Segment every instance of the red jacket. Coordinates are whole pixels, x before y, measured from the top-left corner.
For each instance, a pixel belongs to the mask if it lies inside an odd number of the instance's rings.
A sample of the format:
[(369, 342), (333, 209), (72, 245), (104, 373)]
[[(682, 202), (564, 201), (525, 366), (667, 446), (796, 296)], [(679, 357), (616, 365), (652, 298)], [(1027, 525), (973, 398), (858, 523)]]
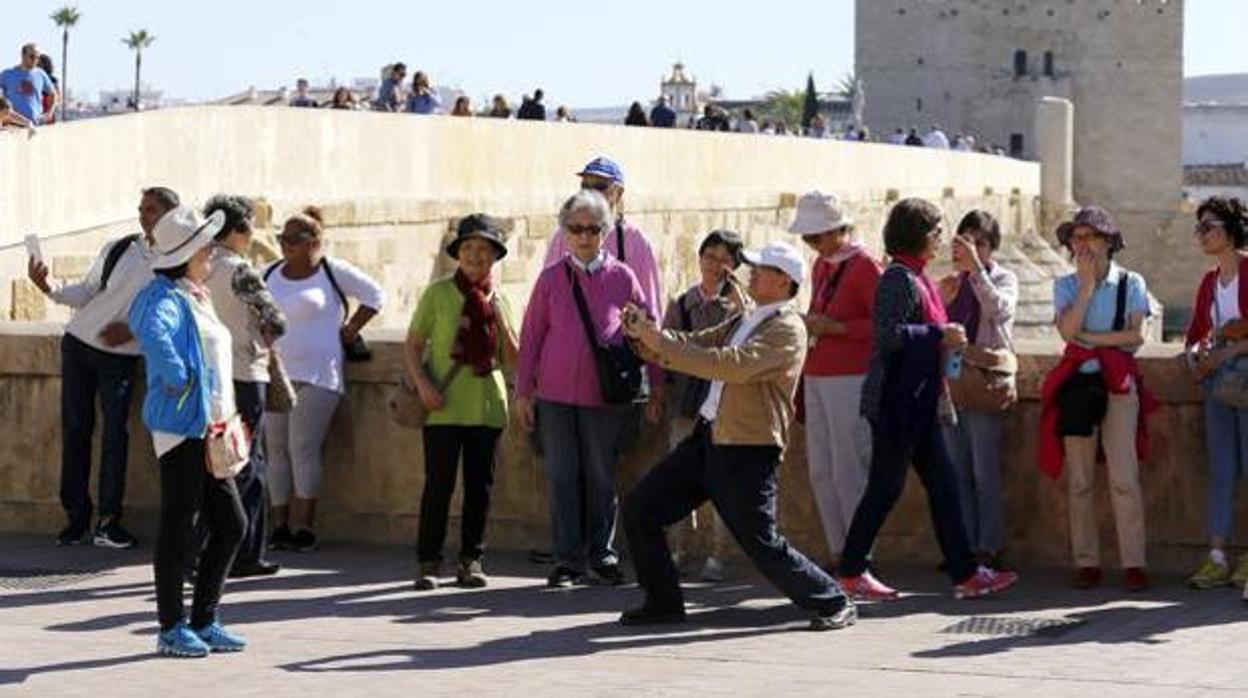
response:
[[(1213, 330), (1212, 314), (1213, 300), (1219, 271), (1215, 267), (1203, 277), (1197, 292), (1196, 303), (1186, 336), (1186, 346), (1192, 346), (1207, 338)], [(1239, 275), (1237, 279), (1240, 312), (1248, 317), (1248, 283), (1243, 283), (1248, 276), (1248, 257), (1243, 257), (1240, 262)]]
[(868, 372), (873, 338), (872, 316), (876, 289), (881, 273), (881, 266), (865, 252), (861, 252), (839, 263), (847, 266), (831, 299), (821, 297), (839, 267), (822, 258), (815, 262), (812, 272), (812, 294), (809, 313), (826, 315), (845, 324), (847, 334), (840, 336), (821, 336), (807, 354), (803, 374), (810, 376), (864, 375)]
[(1111, 394), (1127, 394), (1134, 380), (1139, 397), (1140, 405), (1136, 435), (1137, 456), (1141, 459), (1147, 458), (1150, 446), (1146, 417), (1159, 407), (1155, 396), (1145, 388), (1139, 367), (1133, 355), (1115, 348), (1101, 348), (1089, 349), (1068, 343), (1060, 363), (1045, 377), (1042, 387), (1039, 450), (1038, 458), (1041, 471), (1055, 480), (1061, 476), (1064, 462), (1064, 449), (1063, 436), (1059, 433), (1060, 413), (1058, 398), (1061, 386), (1088, 360), (1096, 359), (1100, 361), (1102, 375)]

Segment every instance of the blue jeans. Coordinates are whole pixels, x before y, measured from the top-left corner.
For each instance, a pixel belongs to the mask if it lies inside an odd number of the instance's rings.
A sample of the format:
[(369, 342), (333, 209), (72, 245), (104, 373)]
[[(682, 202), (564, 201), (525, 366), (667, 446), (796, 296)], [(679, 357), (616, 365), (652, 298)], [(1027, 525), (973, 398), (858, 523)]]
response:
[(969, 541), (974, 551), (989, 554), (999, 553), (1004, 546), (1001, 446), (1003, 414), (963, 410), (958, 412), (958, 425), (944, 427), (946, 440), (958, 473), (961, 507)]
[(1207, 395), (1204, 406), (1207, 448), (1209, 453), (1209, 486), (1207, 496), (1208, 533), (1213, 537), (1227, 538), (1233, 530), (1234, 503), (1237, 485), (1248, 454), (1248, 409), (1235, 409)]
[(584, 568), (586, 560), (593, 566), (618, 564), (618, 556), (613, 547), (618, 502), (615, 491), (615, 471), (620, 457), (622, 437), (631, 413), (631, 406), (583, 407), (543, 401), (537, 403), (538, 428), (549, 487), (550, 513), (555, 557), (558, 564), (579, 570)]

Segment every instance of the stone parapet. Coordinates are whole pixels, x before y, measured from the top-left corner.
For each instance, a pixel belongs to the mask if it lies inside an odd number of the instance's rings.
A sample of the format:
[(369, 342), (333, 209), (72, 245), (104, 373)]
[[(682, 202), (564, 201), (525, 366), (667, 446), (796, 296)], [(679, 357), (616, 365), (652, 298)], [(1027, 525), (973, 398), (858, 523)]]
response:
[[(414, 539), (423, 477), (420, 433), (392, 425), (384, 405), (401, 363), (400, 331), (371, 332), (374, 361), (350, 365), (346, 395), (327, 440), (320, 531), (327, 540), (403, 543)], [(44, 533), (51, 537), (63, 522), (59, 502), (59, 328), (50, 324), (10, 323), (0, 327), (0, 457), (0, 530)], [(1163, 406), (1151, 421), (1154, 453), (1140, 468), (1146, 500), (1151, 566), (1180, 569), (1194, 563), (1204, 545), (1204, 500), (1207, 478), (1201, 397), (1173, 357), (1179, 347), (1151, 343), (1140, 352), (1146, 385), (1157, 394)], [(1057, 362), (1057, 348), (1053, 343), (1022, 341), (1020, 403), (1008, 416), (1003, 443), (1007, 544), (1011, 558), (1027, 565), (1066, 565), (1068, 558), (1065, 483), (1047, 481), (1035, 467), (1040, 383), (1045, 372)], [(541, 465), (526, 436), (511, 428), (502, 438), (489, 536), (496, 547), (544, 547), (548, 540), (546, 485)], [(780, 524), (800, 548), (822, 557), (826, 551), (807, 476), (804, 441), (799, 427), (781, 468)], [(876, 548), (882, 559), (935, 562), (937, 550), (922, 489), (912, 477)], [(137, 398), (131, 424), (132, 444), (127, 487), (127, 521), (150, 541), (158, 509), (158, 473), (147, 432), (139, 422)], [(659, 458), (667, 437), (663, 427), (644, 426), (618, 472), (622, 491)], [(1098, 474), (1098, 504), (1106, 565), (1116, 561), (1113, 523), (1103, 471)], [(1237, 521), (1246, 519), (1241, 505)]]

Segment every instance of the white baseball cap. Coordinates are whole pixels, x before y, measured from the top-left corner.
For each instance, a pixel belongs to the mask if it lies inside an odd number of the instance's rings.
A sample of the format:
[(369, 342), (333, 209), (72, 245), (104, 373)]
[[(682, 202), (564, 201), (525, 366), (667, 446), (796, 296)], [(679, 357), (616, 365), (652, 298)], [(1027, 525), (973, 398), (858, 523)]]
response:
[(779, 270), (789, 276), (791, 280), (800, 285), (804, 282), (805, 272), (805, 263), (801, 254), (792, 244), (777, 240), (758, 250), (747, 250), (742, 253), (744, 261), (752, 266), (771, 267)]

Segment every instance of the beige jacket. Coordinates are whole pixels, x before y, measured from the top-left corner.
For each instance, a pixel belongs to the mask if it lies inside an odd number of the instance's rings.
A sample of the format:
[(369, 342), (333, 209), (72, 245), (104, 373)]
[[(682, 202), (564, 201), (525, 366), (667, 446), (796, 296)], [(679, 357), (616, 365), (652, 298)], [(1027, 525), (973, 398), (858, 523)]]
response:
[(801, 372), (807, 344), (807, 332), (803, 321), (792, 305), (786, 305), (779, 312), (764, 320), (740, 347), (728, 347), (728, 342), (742, 318), (737, 315), (714, 327), (697, 332), (686, 333), (669, 330), (663, 332), (657, 358), (663, 368), (724, 383), (718, 414), (713, 426), (713, 442), (718, 445), (773, 445), (784, 449), (788, 440), (790, 423), (794, 415), (793, 399)]

